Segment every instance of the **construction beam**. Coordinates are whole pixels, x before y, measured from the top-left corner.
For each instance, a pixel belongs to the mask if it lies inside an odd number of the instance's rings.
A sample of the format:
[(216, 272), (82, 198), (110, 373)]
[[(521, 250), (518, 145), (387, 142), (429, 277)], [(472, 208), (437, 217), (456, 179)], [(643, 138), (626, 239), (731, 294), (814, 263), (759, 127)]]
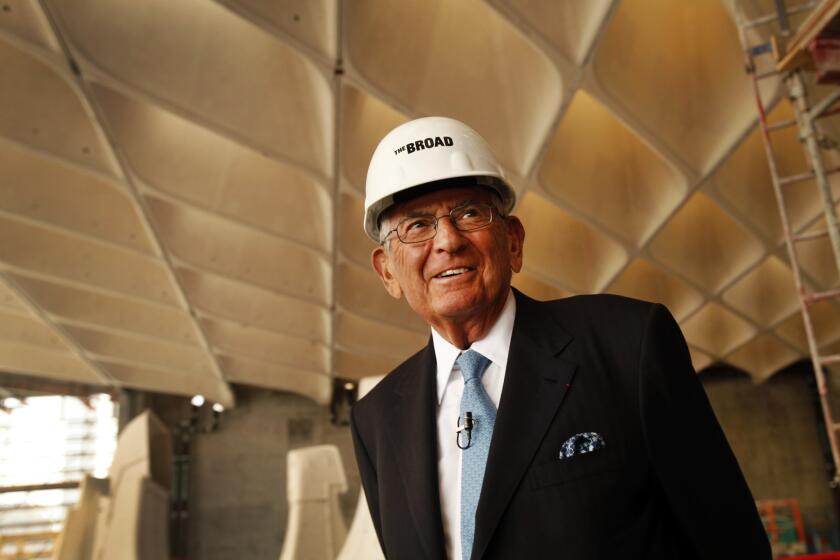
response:
[(21, 492), (27, 492), (62, 489), (72, 489), (80, 487), (80, 481), (76, 480), (71, 481), (67, 481), (48, 483), (24, 485), (0, 486), (0, 494), (4, 493)]
[(0, 371), (0, 397), (6, 392), (15, 397), (22, 398), (34, 396), (58, 395), (85, 398), (95, 394), (104, 393), (110, 395), (115, 402), (118, 397), (119, 389), (112, 386), (85, 384), (81, 383), (36, 377)]
[(786, 53), (776, 66), (777, 71), (790, 71), (800, 67), (806, 67), (812, 65), (812, 60), (809, 54), (808, 50), (812, 42), (816, 39), (825, 31), (838, 25), (838, 14), (840, 14), (840, 0), (823, 0), (811, 13), (802, 24), (787, 44)]

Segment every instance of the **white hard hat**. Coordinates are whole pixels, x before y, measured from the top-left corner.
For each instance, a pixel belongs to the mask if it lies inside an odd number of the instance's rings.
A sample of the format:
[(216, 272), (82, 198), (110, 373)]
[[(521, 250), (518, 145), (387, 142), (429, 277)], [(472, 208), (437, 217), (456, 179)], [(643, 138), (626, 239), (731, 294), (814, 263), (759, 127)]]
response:
[(366, 179), (364, 228), (368, 236), (379, 243), (379, 219), (382, 213), (394, 203), (394, 194), (432, 183), (466, 177), (474, 178), (476, 183), (493, 189), (500, 195), (502, 203), (501, 211), (506, 214), (511, 211), (515, 203), (515, 192), (505, 179), (501, 167), (491, 152), (486, 142), (471, 128), (459, 121), (444, 117), (425, 117), (408, 122), (395, 128), (382, 139), (374, 152), (369, 165)]

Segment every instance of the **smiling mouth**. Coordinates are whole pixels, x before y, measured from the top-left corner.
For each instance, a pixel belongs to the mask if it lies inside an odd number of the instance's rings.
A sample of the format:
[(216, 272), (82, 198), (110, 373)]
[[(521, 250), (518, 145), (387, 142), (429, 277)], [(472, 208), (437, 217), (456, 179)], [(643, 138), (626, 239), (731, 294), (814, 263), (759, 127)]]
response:
[(458, 268), (448, 269), (439, 274), (434, 277), (437, 278), (448, 278), (460, 275), (470, 271), (474, 270), (474, 268), (466, 267), (460, 267)]

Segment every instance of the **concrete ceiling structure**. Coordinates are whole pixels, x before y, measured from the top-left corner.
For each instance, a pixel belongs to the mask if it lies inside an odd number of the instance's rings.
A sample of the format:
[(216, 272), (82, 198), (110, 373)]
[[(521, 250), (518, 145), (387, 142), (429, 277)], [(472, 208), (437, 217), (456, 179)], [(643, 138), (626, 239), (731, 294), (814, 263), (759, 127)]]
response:
[[(698, 370), (716, 361), (729, 362), (759, 381), (807, 353), (807, 348), (750, 90), (729, 2), (638, 0), (431, 0), (400, 2), (377, 0), (0, 0), (0, 369), (15, 373), (184, 394), (232, 405), (231, 382), (288, 390), (328, 403), (334, 377), (355, 378), (384, 373), (427, 341), (428, 329), (403, 302), (390, 299), (368, 266), (371, 244), (361, 229), (366, 164), (378, 140), (393, 126), (417, 116), (439, 114), (464, 119), (490, 142), (520, 195), (516, 211), (527, 228), (525, 267), (514, 284), (538, 299), (609, 291), (664, 302), (681, 323)], [(802, 262), (811, 288), (825, 289), (838, 283), (826, 238), (802, 245)], [(792, 220), (798, 231), (819, 227), (819, 198), (812, 182), (791, 187)], [(824, 348), (840, 342), (840, 312), (825, 301), (814, 309)], [(807, 169), (794, 129), (778, 143), (785, 175)], [(744, 2), (749, 16), (773, 12), (773, 0)], [(784, 99), (774, 106), (773, 119), (789, 118), (793, 111)], [(780, 98), (781, 84), (768, 81), (763, 94)]]

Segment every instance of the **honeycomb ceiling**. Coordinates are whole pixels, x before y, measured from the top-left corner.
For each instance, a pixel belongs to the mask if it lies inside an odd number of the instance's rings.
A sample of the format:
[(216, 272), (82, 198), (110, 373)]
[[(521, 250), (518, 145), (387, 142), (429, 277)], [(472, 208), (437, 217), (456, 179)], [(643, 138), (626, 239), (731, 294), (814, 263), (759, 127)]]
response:
[[(682, 325), (697, 369), (724, 360), (760, 381), (806, 353), (806, 343), (756, 119), (750, 82), (744, 73), (731, 2), (638, 0), (423, 0), (396, 2), (389, 0), (0, 0), (0, 370), (43, 377), (204, 396), (232, 405), (231, 382), (293, 391), (328, 403), (334, 377), (355, 378), (384, 373), (427, 341), (428, 329), (402, 301), (391, 300), (368, 267), (371, 245), (361, 229), (366, 164), (378, 140), (393, 126), (420, 115), (451, 115), (475, 127), (492, 145), (520, 196), (516, 211), (527, 229), (525, 267), (514, 284), (539, 299), (609, 291), (666, 303)], [(810, 288), (826, 288), (838, 283), (827, 239), (804, 244), (801, 259)], [(819, 198), (808, 182), (791, 187), (791, 218), (798, 231), (819, 227)], [(814, 309), (821, 345), (839, 345), (840, 314), (826, 301)], [(784, 174), (807, 169), (795, 131), (776, 137)], [(745, 2), (749, 17), (773, 11), (773, 0)], [(770, 118), (789, 119), (793, 112), (785, 99), (775, 104)], [(762, 88), (768, 102), (781, 97), (779, 84), (769, 80)]]

